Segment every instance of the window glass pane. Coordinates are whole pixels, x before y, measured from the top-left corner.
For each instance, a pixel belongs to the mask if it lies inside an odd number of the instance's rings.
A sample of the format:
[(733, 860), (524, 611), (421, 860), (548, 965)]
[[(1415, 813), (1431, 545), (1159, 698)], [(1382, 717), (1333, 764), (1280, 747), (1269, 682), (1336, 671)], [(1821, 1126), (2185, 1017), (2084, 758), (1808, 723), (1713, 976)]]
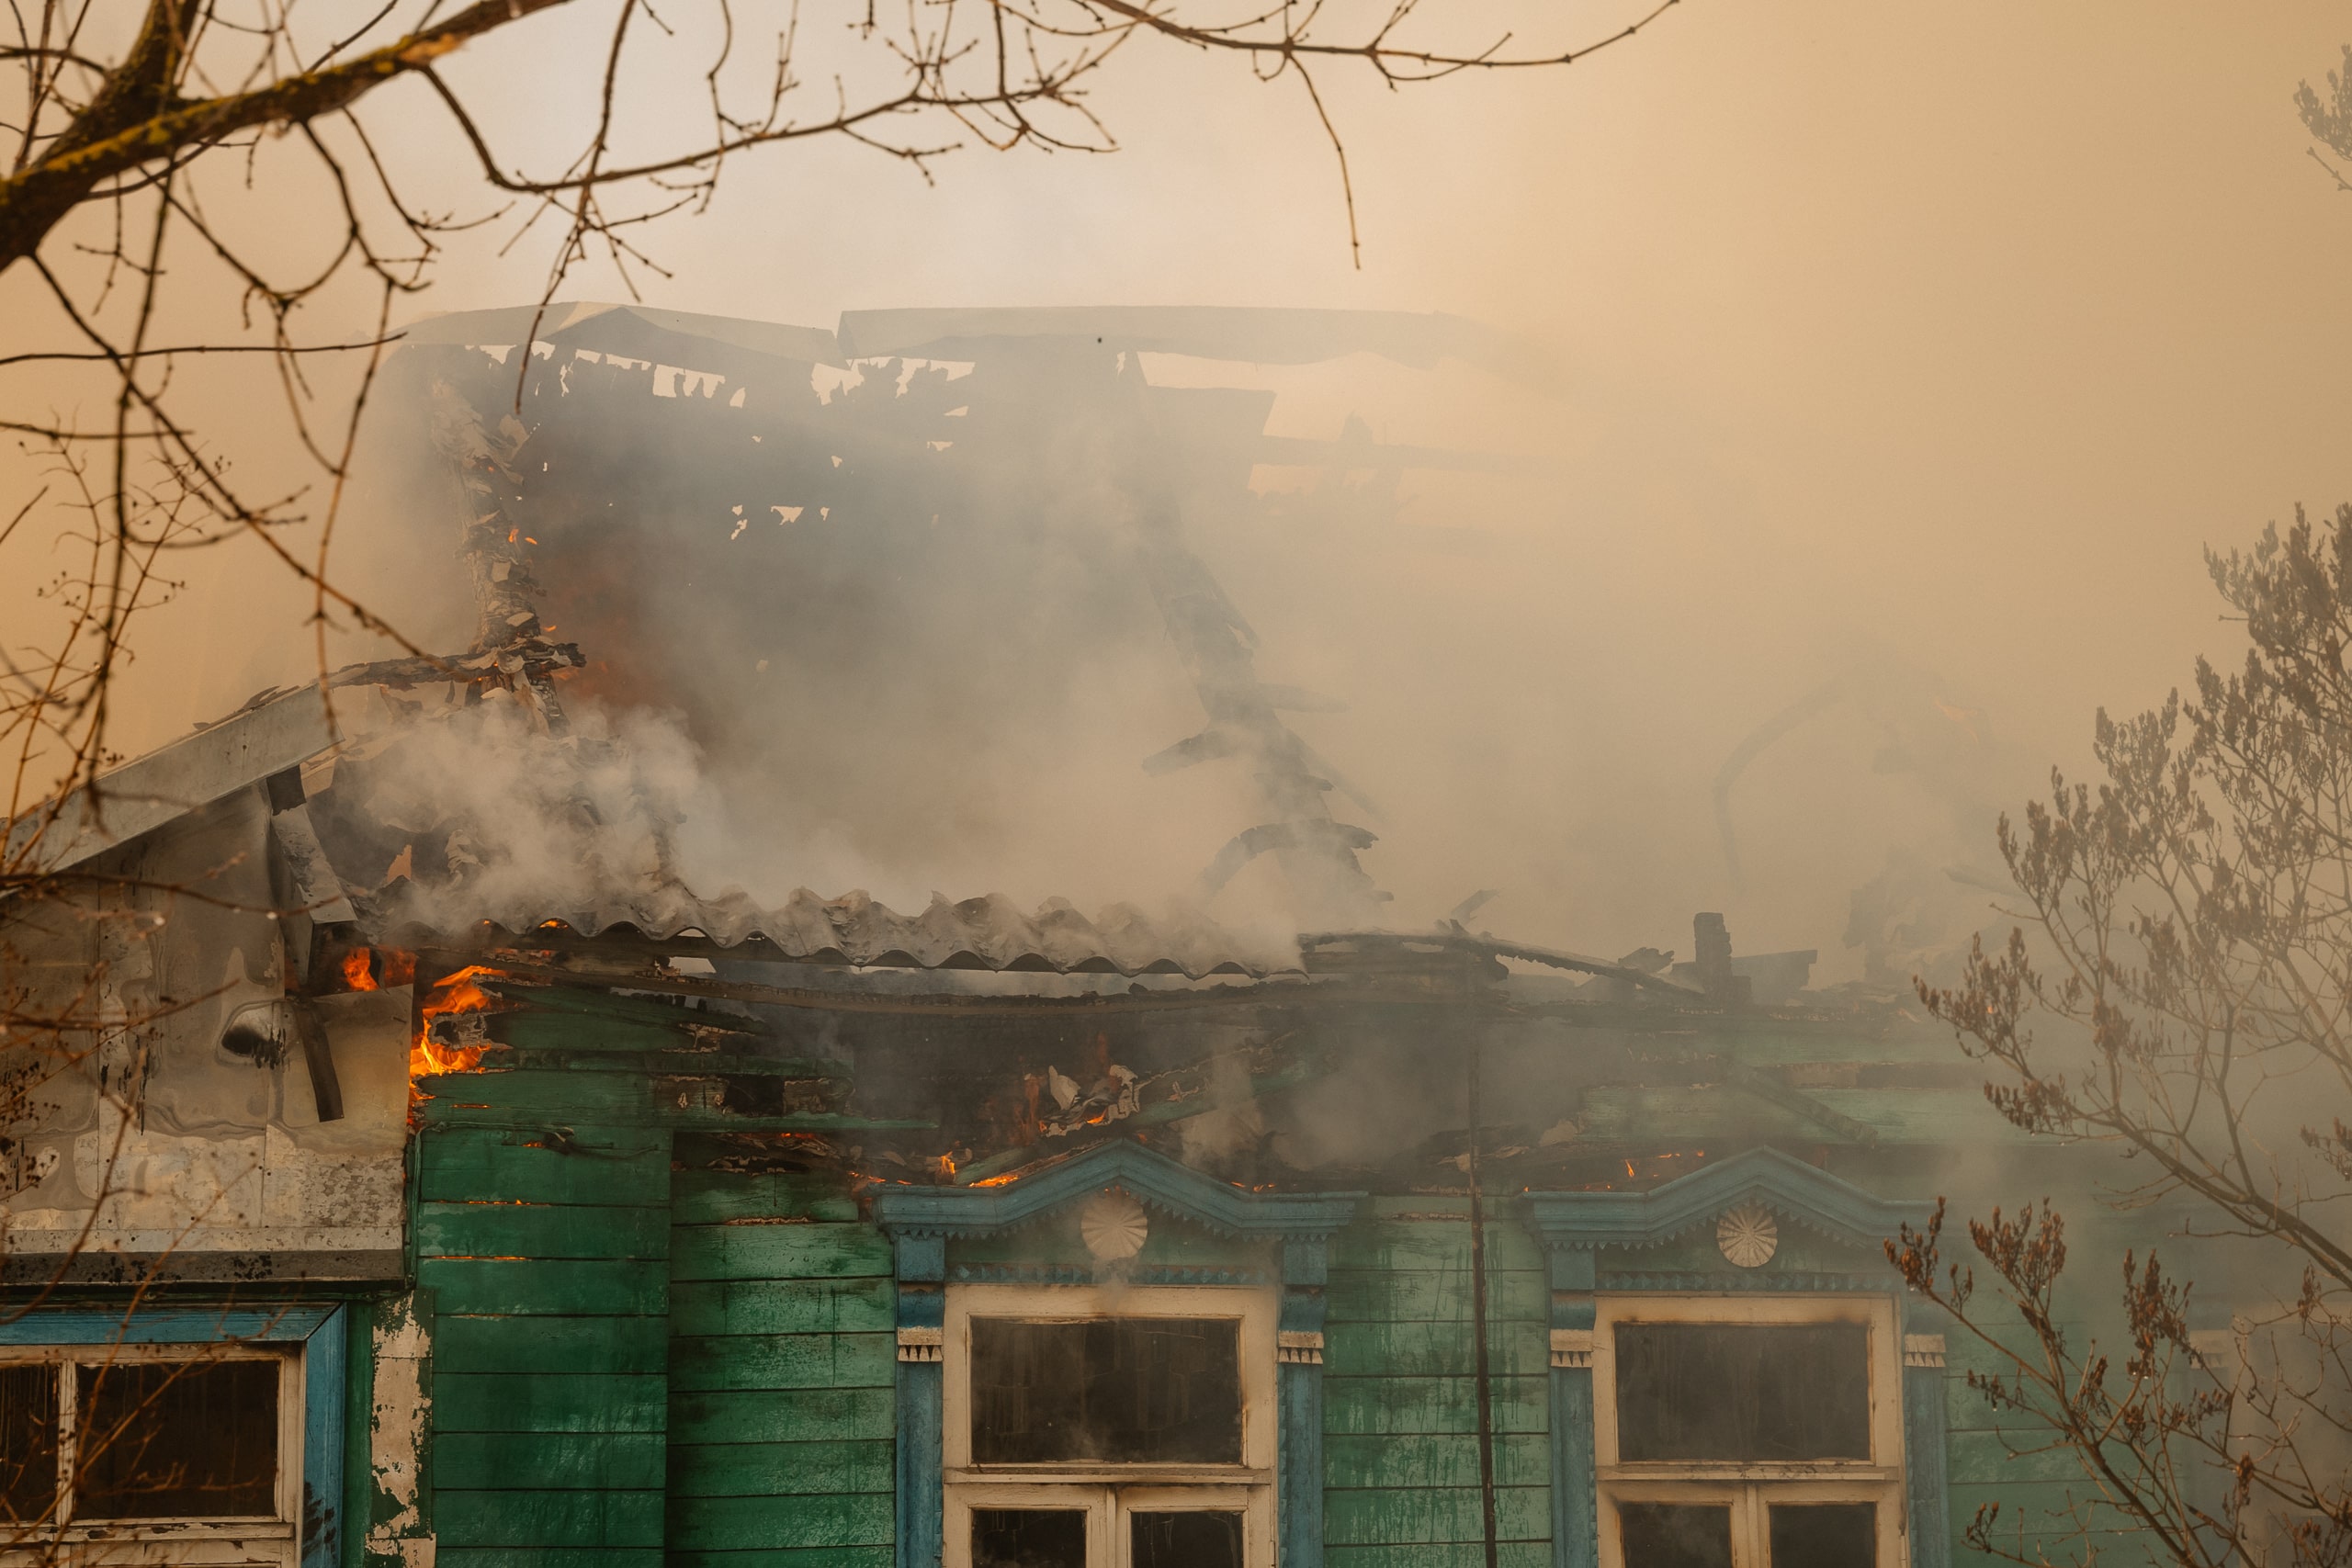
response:
[(1770, 1553), (1773, 1568), (1873, 1568), (1876, 1558), (1875, 1505), (1868, 1503), (1824, 1505), (1773, 1505), (1769, 1508)]
[(1078, 1510), (1017, 1509), (974, 1509), (972, 1516), (972, 1559), (975, 1568), (1086, 1568), (1086, 1513)]
[(1088, 1461), (1116, 1463), (1238, 1462), (1242, 1455), (1237, 1321), (1131, 1318), (1048, 1321), (974, 1317), (971, 1321), (971, 1451), (976, 1463), (1031, 1463)]
[(1728, 1506), (1695, 1506), (1627, 1503), (1617, 1506), (1624, 1568), (1731, 1568), (1730, 1512)]
[(1625, 1461), (1785, 1461), (1870, 1458), (1868, 1328), (1857, 1324), (1772, 1325), (1619, 1324), (1613, 1335), (1620, 1459)]
[(49, 1518), (55, 1501), (58, 1458), (57, 1404), (59, 1371), (54, 1364), (17, 1364), (0, 1367), (0, 1509), (8, 1520), (21, 1522)]
[(79, 1447), (74, 1517), (81, 1519), (275, 1516), (279, 1364), (275, 1360), (222, 1359), (209, 1361), (134, 1361), (76, 1368)]
[(1237, 1512), (1181, 1511), (1177, 1512), (1137, 1512), (1131, 1516), (1132, 1568), (1243, 1568), (1242, 1541), (1242, 1515)]

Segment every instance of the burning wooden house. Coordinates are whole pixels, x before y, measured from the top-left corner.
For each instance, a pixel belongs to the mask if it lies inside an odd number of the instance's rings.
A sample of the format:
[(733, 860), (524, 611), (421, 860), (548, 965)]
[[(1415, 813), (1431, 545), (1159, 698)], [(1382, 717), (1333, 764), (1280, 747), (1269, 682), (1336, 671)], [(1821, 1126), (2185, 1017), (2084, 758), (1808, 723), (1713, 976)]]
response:
[[(1690, 961), (1649, 949), (1610, 962), (1510, 942), (1466, 924), (1389, 931), (1335, 773), (1283, 721), (1292, 696), (1258, 680), (1246, 629), (1181, 530), (1183, 495), (1279, 458), (1372, 473), (1503, 459), (1377, 445), (1273, 443), (1261, 394), (1151, 389), (1134, 368), (1141, 351), (1302, 361), (1365, 348), (1413, 363), (1487, 349), (1444, 319), (1213, 311), (873, 312), (827, 333), (634, 310), (447, 318), (402, 352), (459, 493), (481, 633), (463, 655), (363, 667), (253, 705), (107, 777), (99, 799), (17, 829), (56, 888), (0, 911), (10, 964), (69, 1025), (16, 1086), (0, 1344), (0, 1495), (27, 1559), (350, 1568), (1379, 1568), (1943, 1565), (1978, 1499), (2056, 1497), (2060, 1479), (2019, 1472), (1939, 1324), (1903, 1297), (1882, 1243), (1991, 1168), (2041, 1179), (2066, 1156), (2017, 1140), (1944, 1036), (1885, 996), (1805, 990), (1811, 953), (1737, 955), (1720, 918), (1699, 916)], [(604, 822), (584, 778), (622, 743), (572, 725), (566, 696), (634, 612), (632, 568), (564, 602), (561, 642), (540, 616), (610, 525), (581, 503), (723, 522), (665, 535), (684, 570), (727, 576), (728, 518), (842, 513), (888, 536), (1021, 504), (1004, 477), (1082, 460), (1127, 507), (1146, 589), (1207, 722), (1153, 765), (1237, 760), (1260, 817), (1207, 860), (1199, 903), (1154, 912), (941, 899), (909, 916), (861, 897), (698, 897), (650, 858), (498, 880), (481, 823), (419, 811), (402, 760), (454, 727), (577, 764), (546, 809)], [(1296, 890), (1305, 935), (1220, 924), (1204, 901), (1261, 856)], [(973, 365), (955, 382), (917, 368), (869, 400), (806, 397), (811, 367), (886, 356)], [(691, 482), (647, 494), (595, 411), (622, 400)], [(990, 442), (1027, 456), (976, 481), (956, 454)], [(695, 694), (691, 671), (639, 663), (633, 676)]]

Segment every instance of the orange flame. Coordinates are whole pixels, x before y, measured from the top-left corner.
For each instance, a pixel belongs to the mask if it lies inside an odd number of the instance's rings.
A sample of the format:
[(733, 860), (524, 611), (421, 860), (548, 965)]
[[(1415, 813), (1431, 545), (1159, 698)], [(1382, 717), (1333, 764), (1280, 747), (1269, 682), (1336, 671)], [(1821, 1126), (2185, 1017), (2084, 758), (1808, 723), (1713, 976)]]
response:
[(410, 985), (415, 978), (415, 954), (399, 948), (361, 946), (348, 949), (335, 961), (335, 972), (346, 992), (368, 992)]
[(497, 970), (474, 964), (437, 981), (420, 1010), (424, 1024), (412, 1046), (410, 1067), (411, 1077), (478, 1071), (484, 1053), (495, 1043), (442, 1044), (433, 1039), (434, 1026), (438, 1019), (502, 1010), (503, 1004), (475, 983), (476, 976), (501, 977)]

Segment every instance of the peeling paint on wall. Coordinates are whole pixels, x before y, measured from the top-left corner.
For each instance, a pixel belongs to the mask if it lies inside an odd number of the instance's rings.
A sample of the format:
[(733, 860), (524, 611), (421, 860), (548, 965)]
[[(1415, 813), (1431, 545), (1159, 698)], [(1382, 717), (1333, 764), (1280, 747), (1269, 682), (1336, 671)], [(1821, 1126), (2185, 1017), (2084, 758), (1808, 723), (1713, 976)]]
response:
[(269, 1259), (277, 1277), (379, 1277), (396, 1271), (401, 1219), (401, 1154), (405, 1134), (407, 994), (403, 991), (324, 998), (321, 1010), (345, 1094), (346, 1116), (332, 1122), (318, 1122), (306, 1086), (272, 1086), (268, 1071), (247, 1065), (179, 1061), (194, 1053), (174, 1042), (149, 1081), (158, 1092), (198, 1073), (233, 1082), (260, 1100), (250, 1121), (215, 1117), (198, 1129), (174, 1126), (166, 1115), (126, 1120), (112, 1098), (96, 1098), (95, 1127), (74, 1135), (44, 1180), (29, 1183), (7, 1206), (4, 1222), (12, 1256), (119, 1254), (130, 1258), (171, 1256), (174, 1274), (201, 1275), (206, 1258), (229, 1255)]
[(413, 1292), (384, 1302), (378, 1310), (373, 1334), (373, 1399), (369, 1428), (374, 1492), (371, 1521), (366, 1536), (366, 1561), (370, 1568), (435, 1568), (435, 1542), (424, 1507), (422, 1480), (425, 1471), (431, 1416), (430, 1381), (431, 1334), (429, 1299)]

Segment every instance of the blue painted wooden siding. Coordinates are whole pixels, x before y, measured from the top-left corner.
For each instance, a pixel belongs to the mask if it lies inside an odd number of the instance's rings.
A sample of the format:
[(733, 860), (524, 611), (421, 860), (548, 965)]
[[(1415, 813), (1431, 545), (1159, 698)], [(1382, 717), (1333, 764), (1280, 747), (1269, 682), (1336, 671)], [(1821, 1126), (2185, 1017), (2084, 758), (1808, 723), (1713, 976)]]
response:
[(1905, 1367), (1903, 1376), (1905, 1454), (1912, 1568), (1948, 1568), (1952, 1547), (1948, 1503), (1948, 1458), (1945, 1371), (1941, 1366)]
[(1593, 1373), (1587, 1368), (1555, 1368), (1551, 1374), (1551, 1405), (1554, 1448), (1553, 1488), (1554, 1562), (1555, 1568), (1597, 1568), (1597, 1489), (1595, 1461)]
[(1280, 1560), (1284, 1568), (1323, 1568), (1325, 1522), (1322, 1365), (1289, 1362), (1277, 1367), (1279, 1420), (1277, 1496)]
[(944, 1369), (938, 1361), (900, 1362), (898, 1380), (897, 1452), (898, 1505), (895, 1568), (937, 1568), (944, 1547), (944, 1487), (942, 1471), (944, 1430)]
[(304, 1407), (300, 1535), (302, 1568), (341, 1568), (348, 1376), (346, 1309), (337, 1305), (304, 1341), (303, 1366)]

